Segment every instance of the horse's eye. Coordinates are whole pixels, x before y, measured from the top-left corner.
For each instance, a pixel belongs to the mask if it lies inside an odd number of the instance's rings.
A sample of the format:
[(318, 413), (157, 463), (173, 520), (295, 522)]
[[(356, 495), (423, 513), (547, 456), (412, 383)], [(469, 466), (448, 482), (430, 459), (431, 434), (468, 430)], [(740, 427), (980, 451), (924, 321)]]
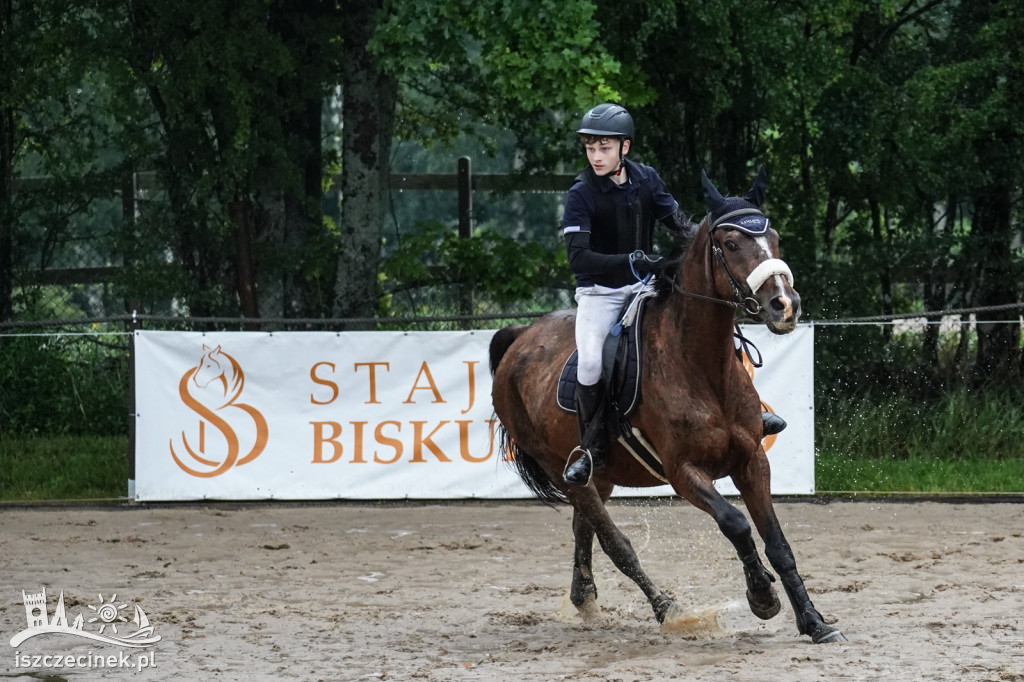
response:
[(725, 248), (729, 251), (733, 252), (738, 250), (739, 246), (735, 241), (731, 239), (727, 239), (724, 244)]

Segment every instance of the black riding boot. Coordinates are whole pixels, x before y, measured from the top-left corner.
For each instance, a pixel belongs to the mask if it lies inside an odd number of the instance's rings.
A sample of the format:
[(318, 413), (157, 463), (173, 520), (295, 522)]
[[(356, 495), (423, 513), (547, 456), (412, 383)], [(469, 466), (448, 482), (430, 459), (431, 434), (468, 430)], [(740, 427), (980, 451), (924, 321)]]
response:
[(580, 446), (573, 451), (581, 450), (580, 456), (566, 468), (563, 474), (564, 481), (573, 485), (584, 486), (589, 484), (594, 469), (603, 465), (606, 456), (607, 444), (607, 436), (604, 418), (606, 401), (604, 381), (600, 381), (593, 386), (577, 385), (576, 395), (577, 411), (580, 434)]
[(766, 411), (762, 411), (763, 437), (777, 434), (786, 428), (787, 422), (776, 414)]

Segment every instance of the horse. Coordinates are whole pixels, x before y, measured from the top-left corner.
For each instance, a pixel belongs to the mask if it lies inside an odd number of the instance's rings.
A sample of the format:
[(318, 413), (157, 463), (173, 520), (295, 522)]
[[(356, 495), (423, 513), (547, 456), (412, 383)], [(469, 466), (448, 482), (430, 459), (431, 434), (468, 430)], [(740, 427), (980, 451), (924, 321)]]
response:
[[(763, 552), (779, 577), (795, 613), (798, 632), (816, 643), (847, 642), (841, 631), (827, 624), (810, 599), (771, 502), (769, 462), (762, 446), (761, 404), (749, 376), (735, 355), (734, 326), (739, 310), (780, 336), (795, 329), (802, 309), (790, 269), (779, 257), (779, 236), (761, 210), (768, 180), (762, 166), (744, 197), (723, 196), (702, 172), (707, 212), (690, 241), (657, 282), (658, 295), (648, 305), (642, 321), (642, 396), (630, 419), (660, 456), (665, 475), (674, 492), (711, 516), (734, 547), (742, 564), (749, 608), (764, 621), (780, 613), (781, 605), (773, 584), (775, 577), (762, 563), (746, 516), (715, 489), (713, 480), (731, 477), (765, 546)], [(664, 484), (611, 437), (607, 461), (584, 488), (564, 483), (561, 472), (580, 438), (575, 416), (554, 407), (561, 366), (574, 349), (574, 310), (549, 312), (529, 325), (513, 325), (496, 331), (489, 348), (493, 407), (498, 420), (501, 453), (535, 495), (547, 504), (570, 503), (575, 547), (570, 600), (585, 619), (597, 614), (597, 592), (591, 565), (594, 537), (617, 568), (639, 586), (663, 627), (687, 617), (682, 609), (646, 575), (627, 537), (617, 528), (605, 506), (615, 486), (646, 487)]]

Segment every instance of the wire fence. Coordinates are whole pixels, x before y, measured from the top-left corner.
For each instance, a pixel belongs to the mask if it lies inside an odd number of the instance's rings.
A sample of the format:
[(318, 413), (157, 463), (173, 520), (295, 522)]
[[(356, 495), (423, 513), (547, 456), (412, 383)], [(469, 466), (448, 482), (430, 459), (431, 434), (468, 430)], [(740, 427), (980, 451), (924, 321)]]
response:
[[(57, 222), (45, 211), (22, 213), (13, 280), (14, 313), (0, 321), (0, 434), (122, 434), (125, 428), (130, 378), (130, 333), (137, 329), (195, 331), (342, 331), (351, 330), (410, 331), (491, 329), (530, 322), (546, 312), (574, 306), (571, 282), (537, 287), (529, 297), (505, 304), (458, 281), (406, 288), (389, 294), (388, 312), (372, 317), (302, 317), (285, 315), (285, 269), (295, 265), (284, 256), (274, 215), (254, 216), (256, 232), (264, 237), (259, 317), (195, 315), (183, 301), (186, 288), (194, 295), (197, 284), (183, 280), (183, 270), (171, 261), (169, 242), (146, 242), (145, 230), (166, 206), (160, 190), (148, 177), (136, 175)], [(845, 385), (852, 391), (872, 382), (893, 385), (916, 380), (950, 384), (969, 371), (978, 343), (977, 325), (1016, 325), (1020, 339), (1024, 301), (995, 305), (809, 321), (816, 327), (815, 374), (823, 399), (834, 399), (833, 387)], [(472, 175), (462, 159), (457, 174), (393, 175), (394, 230), (387, 237), (393, 243), (405, 238), (402, 229), (423, 214), (465, 239), (481, 223), (501, 224), (508, 234), (531, 241), (557, 239), (557, 209), (573, 176), (561, 175), (538, 177)], [(133, 260), (123, 237), (129, 226), (149, 250), (145, 260)], [(220, 312), (238, 310), (231, 285), (226, 285), (212, 309)], [(21, 197), (45, 196), (51, 188), (42, 180), (21, 185)], [(341, 198), (329, 192), (324, 199), (324, 216), (338, 218)], [(473, 203), (474, 190), (487, 192), (485, 200)], [(1006, 319), (993, 321), (986, 318), (1006, 312)]]
[[(297, 319), (281, 318), (255, 320), (233, 317), (191, 317), (135, 314), (0, 322), (0, 436), (68, 435), (116, 435), (125, 433), (132, 380), (131, 333), (138, 329), (190, 331), (343, 331), (349, 329), (389, 331), (496, 329), (511, 324), (528, 324), (544, 313), (533, 310), (512, 310), (476, 315), (431, 315), (384, 318)], [(964, 374), (971, 363), (971, 352), (978, 339), (972, 323), (973, 314), (1024, 310), (1024, 304), (991, 307), (836, 320), (814, 320), (816, 389), (823, 404), (870, 389), (875, 391), (929, 381), (948, 385)], [(945, 316), (945, 326), (937, 330), (929, 357), (924, 354), (925, 325), (939, 322)], [(1015, 318), (985, 324), (1015, 325), (1018, 330), (1024, 329), (1020, 314)]]

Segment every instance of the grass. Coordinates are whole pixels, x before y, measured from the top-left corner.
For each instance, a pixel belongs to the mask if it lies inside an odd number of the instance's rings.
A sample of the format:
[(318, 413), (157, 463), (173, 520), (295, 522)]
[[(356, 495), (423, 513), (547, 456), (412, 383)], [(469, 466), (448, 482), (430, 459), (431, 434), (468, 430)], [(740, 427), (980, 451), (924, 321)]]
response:
[(840, 491), (934, 493), (1024, 492), (1024, 396), (1017, 393), (960, 389), (929, 400), (915, 400), (903, 395), (877, 396), (855, 400), (820, 401), (816, 427), (816, 487), (818, 491)]
[(844, 453), (820, 453), (816, 455), (816, 488), (819, 493), (834, 492), (960, 493), (1024, 493), (1024, 459), (989, 460), (983, 459), (946, 460), (933, 458), (887, 459), (851, 457)]
[[(962, 389), (924, 402), (897, 395), (856, 399), (819, 397), (816, 428), (816, 488), (820, 493), (837, 492), (890, 493), (1024, 493), (1024, 394), (973, 391)], [(10, 438), (0, 435), (0, 502), (20, 502), (125, 498), (127, 491), (127, 439), (123, 437), (96, 437)]]
[(122, 498), (127, 496), (127, 437), (69, 437), (12, 439), (0, 436), (0, 502), (17, 502), (67, 500), (88, 500)]

